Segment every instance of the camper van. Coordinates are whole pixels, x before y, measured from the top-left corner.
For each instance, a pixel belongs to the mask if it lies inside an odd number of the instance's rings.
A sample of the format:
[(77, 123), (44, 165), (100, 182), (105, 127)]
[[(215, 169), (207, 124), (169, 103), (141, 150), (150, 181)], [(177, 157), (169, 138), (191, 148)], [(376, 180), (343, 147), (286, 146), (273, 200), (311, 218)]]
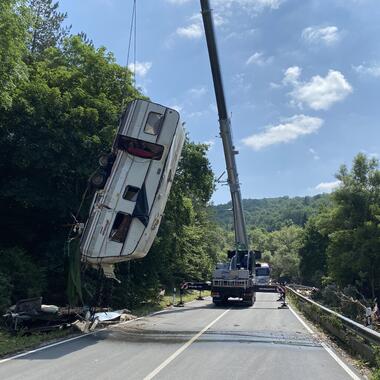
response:
[(127, 108), (121, 120), (110, 154), (101, 157), (99, 161), (101, 168), (91, 179), (93, 183), (101, 188), (95, 194), (88, 219), (81, 240), (82, 261), (98, 266), (102, 266), (106, 275), (113, 272), (113, 264), (143, 257), (147, 254), (157, 233), (179, 160), (185, 138), (185, 133), (177, 111), (145, 100), (134, 100)]

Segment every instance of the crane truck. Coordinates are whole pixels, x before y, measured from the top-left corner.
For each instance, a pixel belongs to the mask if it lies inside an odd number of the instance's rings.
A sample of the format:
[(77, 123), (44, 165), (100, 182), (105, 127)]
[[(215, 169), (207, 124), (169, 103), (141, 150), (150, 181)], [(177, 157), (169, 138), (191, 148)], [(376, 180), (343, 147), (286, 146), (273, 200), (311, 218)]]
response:
[(227, 180), (231, 195), (235, 241), (235, 246), (233, 250), (228, 251), (229, 263), (219, 264), (213, 274), (211, 285), (211, 293), (214, 304), (217, 305), (227, 301), (229, 297), (239, 298), (248, 305), (252, 305), (255, 301), (255, 260), (258, 254), (250, 250), (243, 211), (239, 179), (238, 174), (235, 157), (238, 153), (233, 144), (231, 130), (231, 123), (228, 113), (225, 98), (213, 24), (212, 13), (208, 0), (201, 0), (201, 10), (207, 45), (211, 69), (219, 119), (220, 136), (222, 140), (227, 172)]

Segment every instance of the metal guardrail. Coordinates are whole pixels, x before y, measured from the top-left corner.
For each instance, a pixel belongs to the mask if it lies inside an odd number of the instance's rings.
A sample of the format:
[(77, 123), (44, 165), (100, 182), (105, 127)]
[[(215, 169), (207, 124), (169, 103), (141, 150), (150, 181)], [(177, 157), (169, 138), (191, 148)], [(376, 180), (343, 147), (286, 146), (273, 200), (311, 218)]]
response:
[(315, 306), (323, 311), (328, 314), (337, 317), (344, 325), (350, 329), (355, 331), (359, 335), (373, 343), (380, 346), (380, 333), (375, 331), (340, 314), (302, 295), (295, 290), (290, 287), (291, 286), (286, 286), (286, 289), (296, 296), (300, 298), (304, 301)]

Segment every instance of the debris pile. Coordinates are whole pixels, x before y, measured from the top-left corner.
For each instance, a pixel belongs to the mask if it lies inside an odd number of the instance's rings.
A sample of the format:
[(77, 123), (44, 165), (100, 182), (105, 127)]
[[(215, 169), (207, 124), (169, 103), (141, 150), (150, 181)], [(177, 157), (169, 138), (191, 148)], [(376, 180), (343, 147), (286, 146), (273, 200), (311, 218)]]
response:
[(78, 330), (84, 332), (93, 331), (96, 327), (128, 321), (137, 318), (126, 309), (116, 311), (112, 311), (108, 308), (72, 307), (61, 307), (54, 305), (48, 305), (42, 304), (42, 297), (37, 297), (18, 301), (15, 305), (11, 306), (3, 316), (6, 327), (13, 332), (40, 332), (73, 327)]

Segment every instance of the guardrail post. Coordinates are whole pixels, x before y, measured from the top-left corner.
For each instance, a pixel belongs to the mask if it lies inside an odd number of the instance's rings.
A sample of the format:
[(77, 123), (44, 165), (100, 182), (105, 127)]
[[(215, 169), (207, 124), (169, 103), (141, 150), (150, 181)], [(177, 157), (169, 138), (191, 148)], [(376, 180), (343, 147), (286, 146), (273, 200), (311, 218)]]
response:
[(198, 295), (197, 300), (204, 300), (204, 298), (202, 296), (202, 290), (199, 290), (199, 297)]

